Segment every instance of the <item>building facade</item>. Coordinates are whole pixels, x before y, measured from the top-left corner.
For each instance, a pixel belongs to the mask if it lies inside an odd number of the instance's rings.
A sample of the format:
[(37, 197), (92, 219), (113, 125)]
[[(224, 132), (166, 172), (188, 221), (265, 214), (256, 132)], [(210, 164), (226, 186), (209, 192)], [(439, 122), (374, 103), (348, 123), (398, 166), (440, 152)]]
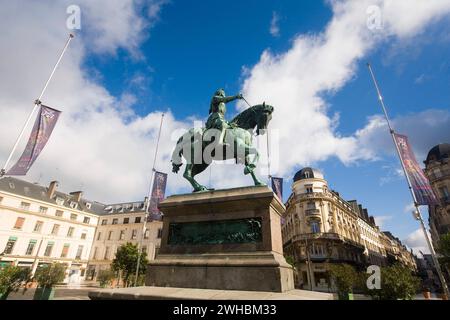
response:
[(139, 244), (141, 250), (147, 254), (148, 260), (154, 260), (157, 254), (160, 246), (162, 231), (162, 221), (157, 221), (147, 222), (145, 232), (144, 229), (144, 221), (145, 217), (144, 202), (135, 202), (133, 203), (124, 203), (105, 206), (99, 218), (99, 222), (92, 247), (90, 258), (88, 276), (88, 280), (94, 280), (100, 270), (109, 269), (116, 252), (119, 247), (127, 243)]
[(47, 187), (8, 177), (0, 179), (0, 265), (12, 264), (20, 267), (29, 268), (34, 272), (38, 266), (55, 262), (66, 264), (67, 268), (65, 282), (77, 284), (84, 278), (93, 241), (98, 221), (98, 211), (104, 207), (96, 202), (83, 199), (81, 191), (68, 194), (57, 191), (58, 184), (55, 180)]
[(328, 291), (331, 287), (328, 272), (331, 264), (347, 263), (361, 270), (369, 265), (388, 265), (387, 252), (384, 241), (384, 235), (376, 224), (374, 218), (368, 215), (368, 211), (354, 200), (346, 201), (336, 192), (329, 189), (328, 184), (319, 170), (311, 168), (304, 168), (295, 175), (291, 194), (286, 205), (287, 209), (283, 221), (282, 232), (285, 255), (292, 257), (297, 270), (296, 277), (296, 285), (300, 288), (321, 291)]
[(429, 206), (429, 219), (430, 231), (434, 247), (437, 247), (439, 240), (441, 236), (450, 232), (450, 144), (441, 144), (432, 148), (428, 154), (425, 162), (425, 173), (428, 178), (435, 193), (439, 200), (439, 204), (434, 206)]

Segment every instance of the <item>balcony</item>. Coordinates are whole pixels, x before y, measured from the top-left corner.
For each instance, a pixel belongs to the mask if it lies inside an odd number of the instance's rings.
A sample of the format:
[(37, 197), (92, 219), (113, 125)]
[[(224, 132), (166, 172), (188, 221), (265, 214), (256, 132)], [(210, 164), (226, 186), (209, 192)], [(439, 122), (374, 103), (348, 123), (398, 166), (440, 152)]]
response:
[(315, 208), (316, 209), (306, 209), (305, 212), (306, 216), (309, 217), (321, 217), (321, 215), (320, 210)]
[(310, 240), (317, 239), (336, 240), (342, 240), (342, 238), (336, 233), (309, 233), (307, 234), (300, 234), (296, 235), (292, 238), (292, 242)]

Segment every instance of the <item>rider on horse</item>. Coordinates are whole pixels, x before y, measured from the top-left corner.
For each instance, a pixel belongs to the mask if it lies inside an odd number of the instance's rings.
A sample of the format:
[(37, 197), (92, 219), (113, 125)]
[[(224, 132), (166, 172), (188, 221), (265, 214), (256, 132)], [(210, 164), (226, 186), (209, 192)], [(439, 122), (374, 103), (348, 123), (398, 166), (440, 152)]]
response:
[(228, 146), (224, 142), (225, 135), (226, 129), (232, 126), (225, 119), (226, 107), (226, 103), (239, 99), (243, 99), (242, 93), (235, 96), (226, 97), (224, 89), (218, 89), (215, 93), (211, 101), (210, 106), (209, 113), (209, 117), (206, 123), (206, 130), (213, 128), (221, 131), (218, 143), (220, 147), (221, 145)]

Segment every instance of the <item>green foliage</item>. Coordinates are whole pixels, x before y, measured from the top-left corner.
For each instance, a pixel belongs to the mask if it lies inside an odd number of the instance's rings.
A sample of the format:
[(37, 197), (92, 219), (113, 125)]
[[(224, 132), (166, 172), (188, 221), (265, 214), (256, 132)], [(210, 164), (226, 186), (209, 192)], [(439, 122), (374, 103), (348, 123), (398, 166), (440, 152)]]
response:
[(367, 290), (367, 294), (371, 296), (375, 299), (382, 300), (411, 300), (417, 292), (420, 287), (420, 279), (412, 275), (411, 270), (399, 264), (381, 268), (381, 289)]
[(16, 266), (8, 266), (0, 270), (0, 295), (1, 299), (6, 299), (10, 293), (18, 291), (22, 284), (30, 279), (30, 268), (23, 269)]
[(448, 234), (442, 236), (438, 244), (437, 248), (437, 252), (442, 255), (442, 257), (438, 259), (440, 263), (448, 268), (450, 267), (450, 233), (446, 233)]
[(109, 269), (107, 270), (100, 270), (97, 276), (97, 280), (102, 288), (104, 288), (111, 285), (112, 281), (115, 277), (115, 272)]
[[(131, 243), (127, 243), (118, 248), (115, 258), (111, 264), (112, 270), (117, 272), (121, 272), (122, 277), (124, 282), (127, 287), (133, 283), (135, 274), (136, 272), (138, 256), (138, 246)], [(148, 262), (146, 253), (144, 251), (141, 255), (139, 271), (139, 275), (144, 275), (146, 272)]]
[(54, 287), (58, 283), (63, 281), (65, 277), (66, 265), (58, 263), (53, 264), (45, 265), (40, 267), (36, 270), (35, 277), (39, 287), (46, 288), (50, 288)]
[(330, 276), (334, 279), (337, 290), (340, 296), (349, 294), (353, 292), (354, 286), (358, 279), (358, 274), (355, 269), (351, 266), (347, 264), (343, 264), (339, 265), (330, 265)]
[(291, 256), (286, 256), (285, 258), (286, 262), (294, 268), (295, 268), (295, 259)]

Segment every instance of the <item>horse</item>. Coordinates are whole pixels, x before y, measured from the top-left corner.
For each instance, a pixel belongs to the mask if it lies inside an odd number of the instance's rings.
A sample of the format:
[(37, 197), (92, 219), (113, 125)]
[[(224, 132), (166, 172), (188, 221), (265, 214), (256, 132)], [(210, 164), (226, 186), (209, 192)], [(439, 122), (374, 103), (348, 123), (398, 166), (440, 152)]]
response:
[(220, 131), (212, 129), (206, 130), (203, 128), (192, 128), (179, 139), (171, 157), (172, 167), (172, 172), (178, 173), (180, 168), (183, 164), (182, 157), (186, 159), (186, 166), (183, 177), (188, 180), (193, 187), (195, 192), (209, 191), (210, 189), (198, 183), (194, 177), (198, 174), (202, 172), (211, 164), (213, 160), (220, 161), (232, 159), (236, 159), (236, 164), (240, 163), (245, 165), (244, 173), (246, 175), (250, 174), (256, 186), (265, 185), (256, 176), (254, 172), (259, 156), (257, 149), (252, 146), (253, 136), (253, 132), (256, 127), (256, 135), (264, 134), (272, 117), (274, 107), (264, 104), (256, 105), (245, 110), (229, 122), (229, 127), (226, 131), (224, 139), (226, 143), (222, 148), (216, 148)]

